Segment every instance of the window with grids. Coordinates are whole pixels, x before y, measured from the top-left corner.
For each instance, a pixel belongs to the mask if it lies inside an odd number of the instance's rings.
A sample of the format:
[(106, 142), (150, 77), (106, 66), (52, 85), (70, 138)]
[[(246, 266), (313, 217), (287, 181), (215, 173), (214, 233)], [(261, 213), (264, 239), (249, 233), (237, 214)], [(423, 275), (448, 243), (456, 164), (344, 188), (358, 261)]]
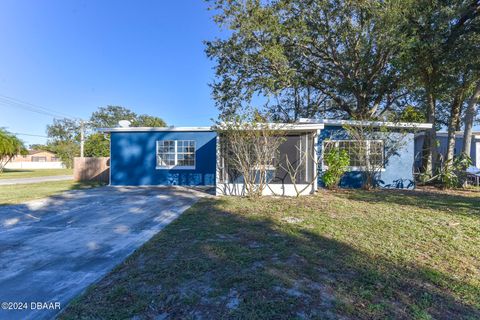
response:
[(191, 140), (161, 140), (157, 142), (157, 168), (165, 168), (188, 169), (195, 169), (195, 141)]
[(351, 170), (365, 168), (368, 160), (370, 167), (383, 168), (384, 166), (384, 142), (381, 140), (366, 140), (362, 141), (348, 140), (334, 140), (330, 141), (324, 141), (323, 146), (324, 153), (328, 153), (331, 149), (336, 148), (339, 150), (345, 150), (349, 156), (350, 160), (350, 164), (349, 166)]

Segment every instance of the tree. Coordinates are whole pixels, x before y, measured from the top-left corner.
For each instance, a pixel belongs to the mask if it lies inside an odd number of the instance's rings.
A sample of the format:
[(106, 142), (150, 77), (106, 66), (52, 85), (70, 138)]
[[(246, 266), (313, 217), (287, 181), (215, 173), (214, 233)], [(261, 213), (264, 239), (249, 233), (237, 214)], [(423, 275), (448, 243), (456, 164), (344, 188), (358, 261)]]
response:
[(217, 123), (217, 129), (221, 148), (220, 155), (224, 166), (221, 170), (223, 174), (228, 176), (228, 180), (224, 175), (223, 180), (227, 180), (232, 181), (235, 185), (240, 183), (244, 188), (238, 193), (250, 197), (257, 197), (262, 195), (271, 178), (270, 173), (275, 165), (275, 159), (278, 158), (278, 150), (280, 145), (283, 141), (283, 132), (266, 121), (266, 117), (262, 117), (258, 112), (251, 113), (233, 116)]
[(108, 128), (117, 127), (119, 121), (124, 120), (129, 120), (134, 127), (165, 127), (166, 125), (163, 119), (154, 116), (146, 115), (138, 115), (134, 112), (124, 107), (120, 106), (112, 106), (110, 105), (105, 107), (100, 107), (97, 111), (93, 112), (90, 118), (89, 125), (92, 128)]
[(132, 111), (124, 107), (120, 106), (113, 106), (109, 105), (105, 107), (99, 107), (97, 111), (93, 112), (90, 118), (89, 123), (90, 128), (108, 128), (117, 127), (120, 120), (128, 120), (132, 122), (136, 119), (137, 115)]
[(47, 144), (48, 149), (56, 154), (67, 168), (73, 168), (73, 158), (80, 155), (80, 125), (76, 120), (68, 119), (54, 119), (53, 124), (47, 126), (48, 143)]
[(480, 79), (476, 85), (473, 93), (469, 101), (466, 113), (465, 120), (465, 127), (463, 140), (464, 142), (462, 150), (462, 153), (468, 157), (471, 157), (471, 151), (472, 129), (474, 120), (477, 113), (477, 109), (480, 98)]
[(31, 144), (29, 147), (30, 150), (41, 150), (50, 151), (49, 147), (47, 145), (41, 144)]
[(132, 124), (132, 126), (137, 127), (166, 127), (167, 125), (164, 120), (158, 117), (147, 115), (138, 115), (134, 120)]
[(86, 138), (85, 145), (85, 157), (110, 157), (110, 142), (108, 138), (104, 134), (100, 133), (93, 133)]
[(398, 130), (394, 130), (385, 126), (377, 127), (367, 123), (363, 125), (345, 125), (344, 128), (347, 132), (351, 142), (345, 142), (352, 144), (349, 149), (351, 150), (350, 159), (359, 164), (363, 180), (363, 188), (369, 190), (379, 186), (381, 172), (390, 159), (398, 153), (405, 144), (406, 131)]
[(439, 107), (450, 106), (446, 123), (450, 128), (450, 136), (453, 136), (454, 130), (458, 125), (465, 94), (474, 78), (469, 75), (471, 68), (470, 58), (477, 59), (478, 41), (475, 41), (478, 24), (477, 17), (480, 12), (480, 1), (476, 0), (452, 1), (419, 1), (404, 1), (406, 12), (398, 15), (396, 20), (398, 26), (396, 34), (401, 47), (398, 61), (406, 78), (410, 79), (410, 89), (420, 91), (427, 121), (434, 124), (433, 129), (428, 131), (424, 141), (423, 170), (432, 175), (437, 162), (436, 133)]
[[(136, 127), (165, 127), (166, 123), (160, 118), (148, 115), (138, 115), (134, 112), (124, 107), (118, 106), (101, 107), (91, 115), (90, 120), (86, 122), (85, 131), (85, 146), (84, 155), (91, 157), (108, 157), (110, 153), (110, 145), (108, 136), (96, 132), (96, 129), (103, 128), (117, 127), (120, 120), (129, 120)], [(71, 119), (54, 119), (53, 125), (47, 125), (47, 133), (49, 140), (46, 149), (57, 154), (65, 165), (69, 168), (73, 166), (73, 158), (80, 155), (80, 137), (81, 125), (80, 121)]]
[(314, 116), (321, 112), (335, 116), (362, 119), (376, 118), (389, 109), (405, 94), (401, 87), (401, 77), (393, 61), (398, 50), (397, 40), (389, 35), (395, 23), (390, 12), (399, 11), (397, 2), (316, 0), (306, 2), (286, 0), (268, 1), (234, 1), (212, 0), (212, 6), (218, 12), (215, 18), (217, 24), (230, 30), (232, 34), (226, 39), (218, 39), (206, 42), (206, 55), (216, 62), (216, 81), (212, 84), (213, 94), (217, 106), (224, 115), (233, 114), (259, 96), (267, 97), (266, 107), (280, 120), (291, 121), (303, 116)]
[(5, 166), (11, 159), (17, 155), (21, 154), (25, 155), (27, 152), (23, 142), (14, 135), (8, 132), (1, 128), (0, 129), (0, 173), (2, 172)]

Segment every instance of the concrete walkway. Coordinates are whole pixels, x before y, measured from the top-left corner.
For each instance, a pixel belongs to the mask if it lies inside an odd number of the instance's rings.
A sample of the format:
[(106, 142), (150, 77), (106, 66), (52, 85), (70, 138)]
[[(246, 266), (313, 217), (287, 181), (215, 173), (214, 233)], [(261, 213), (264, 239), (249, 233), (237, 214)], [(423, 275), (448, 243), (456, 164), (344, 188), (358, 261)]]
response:
[[(183, 188), (135, 188), (103, 187), (94, 189), (71, 191), (58, 196), (17, 205), (4, 206), (0, 207), (0, 319), (51, 319), (63, 309), (70, 300), (121, 262), (136, 249), (176, 218), (205, 194), (199, 191)], [(8, 306), (4, 302), (26, 302), (26, 310), (2, 310)], [(49, 309), (38, 310), (38, 302)]]
[(73, 175), (60, 175), (56, 176), (52, 176), (38, 177), (29, 178), (7, 179), (0, 179), (0, 186), (4, 185), (8, 185), (25, 184), (38, 183), (52, 181), (58, 181), (71, 180), (73, 179)]

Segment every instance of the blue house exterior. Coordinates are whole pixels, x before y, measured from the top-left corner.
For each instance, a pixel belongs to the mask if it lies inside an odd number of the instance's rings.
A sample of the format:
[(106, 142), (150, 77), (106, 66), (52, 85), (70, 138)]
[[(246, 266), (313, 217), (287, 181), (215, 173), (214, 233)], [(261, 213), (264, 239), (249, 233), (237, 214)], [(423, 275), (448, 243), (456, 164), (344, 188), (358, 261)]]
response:
[[(411, 189), (415, 187), (415, 183), (413, 167), (415, 153), (414, 146), (414, 133), (411, 132), (407, 133), (403, 132), (401, 133), (392, 131), (384, 134), (389, 135), (388, 140), (401, 140), (396, 151), (392, 155), (385, 159), (384, 167), (380, 172), (377, 181), (378, 186), (384, 188), (388, 188)], [(325, 124), (325, 128), (320, 133), (318, 141), (318, 148), (320, 155), (323, 154), (323, 145), (325, 141), (336, 140), (347, 140), (351, 139), (347, 131), (340, 125), (333, 125)], [(353, 169), (345, 173), (340, 182), (340, 187), (345, 188), (361, 188), (363, 183), (362, 171)], [(320, 171), (318, 184), (323, 187), (322, 176), (325, 170), (322, 162), (319, 168)]]
[[(471, 146), (471, 157), (473, 166), (480, 168), (480, 133), (474, 133), (472, 137)], [(415, 136), (415, 167), (418, 172), (421, 168), (422, 162), (422, 152), (424, 140), (424, 133), (420, 133)], [(438, 153), (444, 160), (446, 157), (448, 142), (448, 132), (437, 132), (438, 149)], [(457, 156), (461, 153), (463, 146), (463, 132), (456, 132), (455, 136), (455, 140), (454, 155)]]
[[(163, 185), (198, 186), (212, 186), (222, 190), (221, 194), (229, 194), (226, 190), (230, 190), (232, 185), (237, 186), (242, 179), (229, 181), (223, 168), (225, 157), (220, 151), (221, 138), (211, 127), (184, 127), (148, 128), (120, 127), (99, 130), (110, 134), (110, 186), (159, 186)], [(299, 145), (301, 150), (307, 150), (310, 154), (298, 181), (307, 194), (314, 192), (322, 185), (322, 176), (326, 169), (322, 161), (323, 157), (325, 142), (339, 142), (352, 141), (343, 125), (364, 125), (363, 122), (336, 120), (314, 120), (293, 124), (284, 124), (284, 128), (287, 132), (288, 138), (279, 151), (284, 157), (287, 153), (290, 159), (296, 155), (296, 149)], [(381, 158), (384, 164), (377, 181), (379, 188), (414, 188), (415, 139), (414, 131), (431, 128), (430, 124), (389, 124), (391, 129), (386, 134), (390, 140), (404, 140), (400, 147), (392, 156)], [(351, 167), (341, 180), (340, 186), (346, 188), (360, 188), (363, 183), (361, 167)], [(275, 194), (290, 195), (294, 186), (286, 174), (282, 180), (272, 181), (268, 188)], [(384, 123), (367, 122), (368, 126), (379, 127)], [(372, 140), (368, 143), (379, 143), (383, 140)], [(277, 176), (283, 172), (278, 168)], [(413, 130), (405, 132), (405, 128)], [(401, 133), (397, 128), (403, 128)], [(313, 160), (316, 156), (318, 161)]]
[[(215, 186), (216, 150), (216, 133), (210, 130), (202, 129), (169, 130), (168, 128), (159, 129), (151, 128), (131, 128), (127, 131), (118, 131), (111, 130), (110, 184), (116, 186), (143, 186), (166, 185), (203, 186)], [(157, 141), (195, 141), (195, 164), (190, 168), (163, 168), (158, 166), (157, 159)]]

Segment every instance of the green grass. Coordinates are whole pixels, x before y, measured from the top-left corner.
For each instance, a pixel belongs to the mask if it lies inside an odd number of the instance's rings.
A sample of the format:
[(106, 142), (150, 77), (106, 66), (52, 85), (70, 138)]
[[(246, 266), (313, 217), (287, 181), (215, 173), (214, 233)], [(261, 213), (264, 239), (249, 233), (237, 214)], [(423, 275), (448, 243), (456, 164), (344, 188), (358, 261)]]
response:
[(0, 179), (9, 179), (26, 178), (41, 177), (45, 176), (68, 175), (73, 175), (73, 169), (5, 169), (0, 175)]
[(25, 184), (0, 186), (0, 205), (16, 204), (31, 200), (48, 197), (65, 191), (79, 189), (88, 188), (102, 185), (101, 183), (95, 182), (88, 183), (78, 182), (71, 180), (66, 181), (52, 181), (40, 183)]
[(347, 319), (480, 319), (480, 199), (475, 192), (462, 192), (340, 191), (336, 192), (321, 192), (317, 195), (295, 199), (282, 198), (246, 199), (229, 197), (203, 199), (153, 238), (108, 275), (71, 303), (59, 318), (66, 319), (152, 319), (159, 315), (182, 319), (204, 318), (245, 319), (282, 319), (303, 318), (334, 319), (343, 317)]

